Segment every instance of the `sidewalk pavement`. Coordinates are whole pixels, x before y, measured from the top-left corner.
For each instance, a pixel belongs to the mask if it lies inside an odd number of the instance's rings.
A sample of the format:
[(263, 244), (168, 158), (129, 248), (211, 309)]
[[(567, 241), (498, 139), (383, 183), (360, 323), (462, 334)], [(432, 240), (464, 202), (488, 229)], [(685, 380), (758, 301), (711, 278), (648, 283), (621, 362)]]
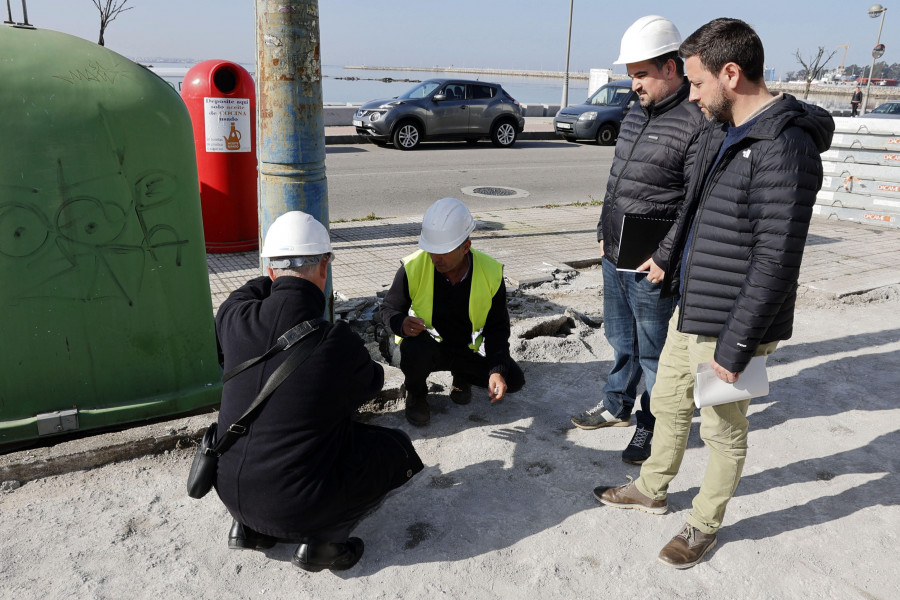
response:
[[(553, 279), (553, 274), (600, 263), (595, 227), (601, 209), (597, 206), (569, 205), (476, 212), (477, 227), (472, 236), (474, 246), (503, 262), (510, 288), (535, 286)], [(900, 230), (813, 217), (800, 276), (800, 287), (834, 297), (860, 294), (882, 287), (900, 283), (900, 272), (894, 265), (900, 253)], [(129, 428), (117, 432), (96, 434), (38, 449), (0, 454), (0, 481), (16, 480), (21, 482), (159, 452), (193, 443), (214, 417), (213, 409), (203, 414)], [(421, 214), (383, 219), (331, 224), (331, 232), (336, 259), (332, 271), (333, 288), (339, 301), (373, 297), (389, 287), (402, 257), (415, 250), (420, 227)], [(208, 255), (209, 276), (214, 311), (233, 290), (260, 273), (257, 252)], [(381, 398), (397, 398), (396, 379), (382, 390)]]
[[(600, 262), (595, 226), (600, 214), (600, 206), (567, 205), (475, 212), (476, 229), (472, 236), (473, 246), (493, 256), (505, 265), (504, 274), (512, 287), (531, 287), (552, 280), (554, 272), (586, 267)], [(900, 270), (894, 268), (900, 248), (900, 230), (813, 217), (800, 276), (800, 285), (836, 297), (864, 293), (887, 285), (900, 284)], [(403, 257), (415, 250), (420, 229), (421, 214), (368, 221), (333, 223), (330, 227), (335, 255), (332, 271), (333, 289), (340, 299), (371, 297), (388, 288)], [(207, 255), (214, 309), (235, 289), (259, 273), (257, 252), (228, 255)]]

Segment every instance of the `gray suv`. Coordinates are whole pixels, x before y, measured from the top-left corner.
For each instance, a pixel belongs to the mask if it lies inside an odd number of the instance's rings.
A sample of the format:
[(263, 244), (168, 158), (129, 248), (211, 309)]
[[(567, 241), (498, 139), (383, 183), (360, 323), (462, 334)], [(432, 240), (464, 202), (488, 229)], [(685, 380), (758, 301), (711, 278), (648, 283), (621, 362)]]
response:
[(601, 145), (612, 145), (616, 141), (622, 119), (638, 98), (631, 89), (631, 80), (611, 82), (601, 87), (582, 104), (562, 108), (554, 119), (554, 128), (557, 134), (569, 141), (584, 139), (594, 140)]
[(494, 145), (500, 147), (511, 147), (525, 126), (521, 106), (499, 84), (456, 79), (432, 79), (422, 82), (397, 98), (367, 102), (354, 114), (352, 123), (358, 134), (366, 137), (379, 144), (392, 143), (401, 150), (413, 150), (424, 139), (463, 139), (472, 145), (481, 138), (489, 136)]

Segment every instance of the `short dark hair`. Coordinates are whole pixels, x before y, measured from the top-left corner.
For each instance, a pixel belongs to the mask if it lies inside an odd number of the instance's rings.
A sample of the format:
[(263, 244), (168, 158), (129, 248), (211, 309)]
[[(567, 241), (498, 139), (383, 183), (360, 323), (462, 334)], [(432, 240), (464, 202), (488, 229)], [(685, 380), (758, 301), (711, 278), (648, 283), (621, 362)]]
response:
[(655, 66), (660, 71), (669, 59), (674, 60), (676, 68), (676, 74), (683, 78), (684, 74), (683, 60), (679, 55), (678, 51), (673, 51), (654, 58), (650, 60)]
[(718, 74), (726, 63), (733, 62), (740, 66), (749, 81), (760, 82), (764, 75), (764, 51), (762, 43), (755, 31), (744, 21), (728, 18), (718, 18), (702, 26), (684, 40), (679, 49), (679, 55), (685, 59), (698, 55), (702, 65), (711, 73)]

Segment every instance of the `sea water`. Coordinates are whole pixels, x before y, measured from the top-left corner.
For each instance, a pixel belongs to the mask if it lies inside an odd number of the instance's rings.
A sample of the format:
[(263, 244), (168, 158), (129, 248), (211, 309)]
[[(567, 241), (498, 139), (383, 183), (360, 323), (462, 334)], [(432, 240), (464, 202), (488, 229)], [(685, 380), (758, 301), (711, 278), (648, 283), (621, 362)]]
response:
[[(485, 75), (466, 73), (348, 69), (341, 66), (323, 65), (322, 70), (322, 81), (323, 103), (328, 104), (360, 104), (368, 101), (396, 97), (425, 79), (451, 77), (486, 81), (499, 84), (514, 98), (524, 104), (560, 104), (563, 85), (563, 78), (544, 78), (504, 75)], [(157, 62), (149, 65), (178, 91), (185, 73), (194, 65), (187, 63), (173, 63)], [(582, 103), (587, 97), (587, 79), (574, 79), (570, 76), (568, 87), (569, 104)], [(255, 64), (238, 63), (253, 75)]]

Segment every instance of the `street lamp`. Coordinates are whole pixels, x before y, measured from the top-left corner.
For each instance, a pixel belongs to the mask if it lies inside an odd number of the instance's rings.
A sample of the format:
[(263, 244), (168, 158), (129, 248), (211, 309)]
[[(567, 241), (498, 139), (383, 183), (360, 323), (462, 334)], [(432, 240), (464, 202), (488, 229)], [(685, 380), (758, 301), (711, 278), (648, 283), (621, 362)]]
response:
[(572, 13), (574, 0), (570, 0), (570, 5), (567, 44), (565, 72), (561, 102), (561, 109), (566, 107), (568, 103), (569, 66), (571, 41)]
[(879, 4), (873, 4), (868, 10), (868, 15), (872, 18), (877, 18), (881, 15), (881, 19), (876, 45), (872, 52), (872, 62), (867, 80), (865, 98), (862, 109), (861, 114), (865, 114), (867, 109), (869, 98), (869, 90), (873, 74), (876, 59), (882, 57), (884, 49), (880, 44), (880, 37), (883, 26), (884, 18), (887, 8)]

